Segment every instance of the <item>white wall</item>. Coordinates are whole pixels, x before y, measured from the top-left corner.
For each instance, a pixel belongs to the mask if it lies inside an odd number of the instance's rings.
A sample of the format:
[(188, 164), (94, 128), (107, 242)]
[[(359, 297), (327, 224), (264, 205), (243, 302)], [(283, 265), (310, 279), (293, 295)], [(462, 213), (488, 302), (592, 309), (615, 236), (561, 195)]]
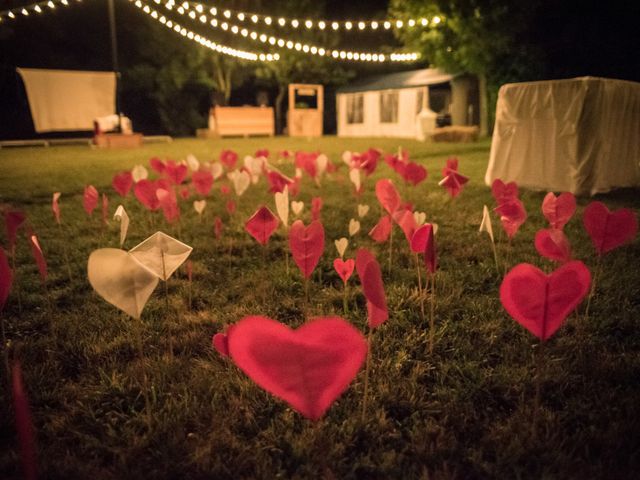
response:
[(354, 137), (390, 137), (415, 138), (417, 133), (416, 128), (416, 105), (418, 88), (395, 89), (399, 94), (398, 123), (380, 123), (380, 95), (383, 91), (375, 91), (363, 92), (364, 102), (363, 124), (347, 124), (347, 96), (352, 94), (340, 94), (336, 95), (337, 109), (337, 136)]

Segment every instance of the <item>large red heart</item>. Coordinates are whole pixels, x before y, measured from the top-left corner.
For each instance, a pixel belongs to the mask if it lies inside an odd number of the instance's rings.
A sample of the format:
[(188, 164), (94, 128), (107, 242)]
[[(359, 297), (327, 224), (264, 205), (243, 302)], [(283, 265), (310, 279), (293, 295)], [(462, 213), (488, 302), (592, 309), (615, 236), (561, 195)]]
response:
[(513, 199), (505, 203), (499, 205), (495, 210), (500, 216), (502, 226), (509, 238), (512, 238), (517, 232), (520, 227), (525, 221), (527, 217), (526, 211), (522, 202), (518, 199)]
[(393, 215), (393, 220), (399, 225), (406, 237), (409, 246), (414, 233), (418, 226), (414, 215), (412, 211), (407, 209), (397, 209)]
[(177, 185), (181, 184), (185, 179), (188, 172), (188, 168), (185, 164), (177, 163), (173, 160), (169, 160), (166, 164), (164, 172), (171, 181), (172, 182)]
[(289, 233), (289, 243), (293, 258), (305, 278), (309, 278), (316, 266), (324, 250), (324, 226), (318, 221), (313, 221), (306, 228), (301, 220), (297, 220), (291, 227)]
[(390, 179), (381, 179), (376, 184), (375, 190), (378, 201), (389, 214), (393, 214), (399, 207), (401, 200), (400, 196), (395, 187)]
[(417, 185), (426, 179), (428, 174), (427, 170), (422, 166), (414, 162), (409, 162), (405, 167), (403, 176), (404, 180), (411, 184), (415, 186)]
[(265, 206), (263, 206), (258, 209), (246, 223), (245, 228), (250, 235), (259, 243), (262, 245), (266, 245), (270, 237), (278, 227), (279, 221), (277, 217), (272, 213), (270, 209)]
[(357, 329), (338, 316), (313, 319), (296, 330), (261, 315), (242, 318), (227, 334), (228, 352), (237, 366), (262, 388), (285, 401), (307, 418), (314, 420), (319, 419), (356, 376), (366, 357), (367, 347), (364, 337)]
[(137, 199), (149, 210), (153, 211), (160, 208), (160, 202), (156, 194), (157, 190), (160, 189), (171, 190), (168, 180), (162, 179), (154, 181), (143, 179), (136, 183), (134, 189), (134, 193)]
[(345, 285), (352, 274), (355, 267), (355, 261), (352, 259), (343, 260), (340, 258), (336, 258), (333, 263), (334, 268), (340, 277), (343, 281)]
[(234, 167), (238, 159), (238, 154), (231, 150), (223, 150), (220, 155), (220, 161), (226, 166), (228, 170), (232, 170)]
[(120, 196), (125, 197), (127, 196), (133, 184), (133, 177), (131, 171), (124, 171), (113, 176), (112, 182), (112, 186)]
[(511, 201), (518, 198), (519, 193), (517, 184), (514, 182), (510, 182), (506, 184), (500, 179), (495, 179), (491, 186), (493, 196), (498, 206)]
[(379, 265), (374, 256), (367, 250), (362, 248), (357, 251), (356, 258), (356, 269), (362, 285), (364, 294), (367, 300), (368, 320), (368, 324), (370, 328), (376, 328), (388, 319), (388, 310), (382, 277)]
[(430, 273), (434, 273), (436, 269), (436, 256), (434, 234), (433, 224), (426, 223), (417, 229), (414, 234), (411, 241), (411, 250), (416, 253), (423, 253), (426, 268), (428, 269)]
[(574, 195), (569, 192), (565, 192), (556, 197), (553, 192), (549, 192), (542, 201), (542, 210), (543, 214), (550, 224), (553, 229), (562, 229), (573, 215), (576, 209), (576, 200)]
[(521, 325), (543, 341), (551, 337), (560, 327), (567, 317), (578, 305), (588, 292), (591, 280), (591, 275), (587, 267), (581, 261), (571, 261), (547, 275), (533, 265), (524, 263), (518, 265), (508, 272), (503, 281), (500, 288), (500, 299), (507, 312)]
[(620, 246), (626, 242), (633, 239), (636, 235), (638, 230), (638, 224), (637, 219), (633, 211), (629, 209), (620, 209), (614, 212), (610, 212), (608, 208), (601, 202), (596, 201), (590, 203), (585, 209), (583, 216), (583, 222), (586, 230), (589, 235), (596, 250), (599, 255), (606, 253)]
[(213, 176), (211, 172), (207, 170), (200, 170), (192, 173), (192, 182), (196, 190), (200, 195), (204, 196), (208, 195), (212, 187), (214, 180)]
[(369, 236), (375, 241), (379, 243), (384, 242), (387, 240), (391, 232), (392, 226), (392, 220), (389, 215), (385, 215), (380, 218), (377, 224), (373, 227), (369, 233)]
[(561, 229), (540, 229), (536, 234), (534, 243), (536, 249), (540, 255), (546, 258), (564, 263), (570, 260), (571, 256), (571, 247), (568, 239)]

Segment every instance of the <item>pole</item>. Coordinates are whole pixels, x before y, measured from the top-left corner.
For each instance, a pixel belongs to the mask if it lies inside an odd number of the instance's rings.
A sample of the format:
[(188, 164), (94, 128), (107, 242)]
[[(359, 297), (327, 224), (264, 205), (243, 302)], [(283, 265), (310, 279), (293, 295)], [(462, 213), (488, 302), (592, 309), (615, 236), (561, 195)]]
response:
[(118, 116), (118, 130), (121, 131), (120, 109), (119, 92), (120, 74), (119, 69), (117, 41), (115, 11), (114, 0), (108, 0), (109, 25), (110, 29), (111, 51), (112, 68), (116, 75), (116, 86), (115, 101), (116, 113)]

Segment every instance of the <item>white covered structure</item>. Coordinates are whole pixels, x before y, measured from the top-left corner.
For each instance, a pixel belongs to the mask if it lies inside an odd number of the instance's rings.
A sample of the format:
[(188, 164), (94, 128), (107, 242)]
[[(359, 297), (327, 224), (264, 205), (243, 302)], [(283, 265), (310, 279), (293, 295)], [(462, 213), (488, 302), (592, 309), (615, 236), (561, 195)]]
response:
[(559, 192), (568, 191), (578, 195), (592, 195), (620, 187), (640, 186), (640, 83), (602, 78), (582, 77), (572, 79), (509, 84), (502, 86), (499, 92), (490, 158), (484, 181), (489, 185), (498, 178), (506, 182), (515, 181), (521, 186), (533, 189)]
[(358, 137), (398, 137), (423, 139), (432, 133), (437, 115), (450, 117), (452, 125), (478, 125), (478, 104), (477, 83), (474, 78), (466, 76), (454, 76), (437, 69), (424, 69), (370, 77), (339, 89), (336, 94), (337, 110), (337, 136)]

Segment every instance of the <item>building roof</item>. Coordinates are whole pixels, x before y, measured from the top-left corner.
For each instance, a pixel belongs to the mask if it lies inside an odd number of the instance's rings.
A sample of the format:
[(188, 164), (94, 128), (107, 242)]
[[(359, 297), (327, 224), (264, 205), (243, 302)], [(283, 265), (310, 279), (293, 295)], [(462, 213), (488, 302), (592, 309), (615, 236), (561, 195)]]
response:
[(423, 69), (373, 76), (361, 79), (349, 85), (344, 86), (338, 89), (336, 93), (351, 93), (369, 91), (418, 87), (444, 83), (449, 82), (454, 76), (434, 68)]

